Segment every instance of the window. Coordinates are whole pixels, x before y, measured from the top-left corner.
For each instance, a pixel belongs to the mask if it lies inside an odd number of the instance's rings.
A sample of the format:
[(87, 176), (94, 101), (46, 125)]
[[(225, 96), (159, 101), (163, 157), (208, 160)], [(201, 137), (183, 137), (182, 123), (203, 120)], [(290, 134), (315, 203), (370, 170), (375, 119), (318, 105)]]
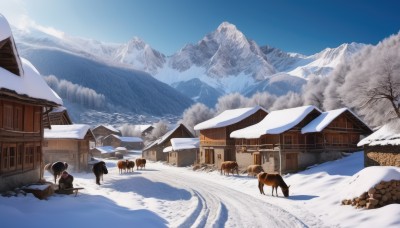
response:
[(9, 104), (4, 104), (3, 111), (3, 125), (5, 129), (9, 129), (12, 130), (13, 128), (13, 106)]
[(1, 167), (0, 167), (2, 171), (11, 171), (16, 169), (17, 160), (16, 145), (14, 144), (3, 144), (1, 158)]
[(34, 149), (35, 149), (33, 145), (26, 145), (25, 150), (25, 156), (24, 163), (25, 167), (29, 168), (33, 168), (34, 160)]
[(34, 132), (40, 132), (41, 128), (41, 123), (42, 115), (40, 109), (41, 108), (36, 108), (34, 114)]
[(23, 119), (23, 111), (22, 106), (15, 106), (14, 113), (14, 130), (21, 131), (23, 130), (23, 125), (22, 127)]

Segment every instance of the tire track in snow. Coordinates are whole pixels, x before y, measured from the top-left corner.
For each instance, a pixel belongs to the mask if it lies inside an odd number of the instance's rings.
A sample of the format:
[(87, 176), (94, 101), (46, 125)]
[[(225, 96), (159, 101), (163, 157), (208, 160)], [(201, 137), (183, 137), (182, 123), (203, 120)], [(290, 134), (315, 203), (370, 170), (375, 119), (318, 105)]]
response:
[(170, 184), (178, 188), (182, 188), (192, 192), (194, 196), (198, 199), (198, 204), (191, 214), (182, 222), (174, 221), (169, 221), (174, 224), (177, 222), (179, 227), (291, 227), (307, 227), (303, 222), (293, 215), (279, 207), (261, 200), (257, 197), (249, 195), (223, 185), (213, 182), (205, 181), (201, 178), (196, 178), (195, 176), (166, 169), (148, 178)]

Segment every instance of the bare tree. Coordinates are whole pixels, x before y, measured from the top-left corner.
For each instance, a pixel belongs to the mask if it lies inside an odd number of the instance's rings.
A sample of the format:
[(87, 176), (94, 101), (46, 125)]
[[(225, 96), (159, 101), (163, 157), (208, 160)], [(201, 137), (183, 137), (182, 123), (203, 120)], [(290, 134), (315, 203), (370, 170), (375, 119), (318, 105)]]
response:
[(371, 108), (379, 102), (385, 101), (389, 103), (392, 108), (391, 114), (395, 114), (400, 119), (400, 79), (399, 75), (393, 75), (399, 73), (400, 65), (399, 60), (384, 58), (381, 69), (378, 69), (377, 75), (380, 76), (375, 82), (371, 83), (373, 87), (369, 86), (366, 89), (365, 84), (361, 94), (364, 98), (365, 102), (361, 104), (361, 108)]

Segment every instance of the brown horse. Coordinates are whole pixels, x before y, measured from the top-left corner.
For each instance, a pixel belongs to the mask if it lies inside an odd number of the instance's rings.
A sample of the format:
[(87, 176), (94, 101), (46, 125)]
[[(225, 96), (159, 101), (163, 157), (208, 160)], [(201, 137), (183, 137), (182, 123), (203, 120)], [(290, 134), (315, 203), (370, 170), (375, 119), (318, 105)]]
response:
[(276, 196), (278, 196), (277, 189), (278, 185), (280, 187), (285, 197), (288, 197), (289, 195), (289, 187), (291, 186), (287, 186), (282, 177), (278, 174), (268, 174), (264, 172), (262, 172), (257, 175), (258, 179), (258, 185), (260, 192), (260, 193), (265, 195), (263, 187), (264, 187), (264, 184), (270, 186), (272, 186), (272, 196), (274, 196), (273, 192), (275, 187)]
[(108, 171), (106, 165), (104, 161), (100, 161), (100, 162), (95, 163), (92, 168), (92, 170), (96, 177), (96, 184), (100, 185), (100, 178), (104, 177), (103, 176), (103, 174), (108, 174)]

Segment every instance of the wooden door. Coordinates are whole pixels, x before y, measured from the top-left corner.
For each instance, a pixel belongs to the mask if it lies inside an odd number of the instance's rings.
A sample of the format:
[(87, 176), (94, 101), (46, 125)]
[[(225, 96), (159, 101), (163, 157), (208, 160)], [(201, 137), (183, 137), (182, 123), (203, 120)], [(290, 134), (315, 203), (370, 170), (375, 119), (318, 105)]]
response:
[(205, 149), (205, 163), (208, 164), (214, 164), (214, 150), (212, 149)]
[(259, 153), (254, 153), (253, 156), (253, 164), (256, 165), (261, 165), (261, 157)]
[(298, 154), (296, 153), (287, 153), (286, 156), (286, 170), (297, 170), (298, 168)]

